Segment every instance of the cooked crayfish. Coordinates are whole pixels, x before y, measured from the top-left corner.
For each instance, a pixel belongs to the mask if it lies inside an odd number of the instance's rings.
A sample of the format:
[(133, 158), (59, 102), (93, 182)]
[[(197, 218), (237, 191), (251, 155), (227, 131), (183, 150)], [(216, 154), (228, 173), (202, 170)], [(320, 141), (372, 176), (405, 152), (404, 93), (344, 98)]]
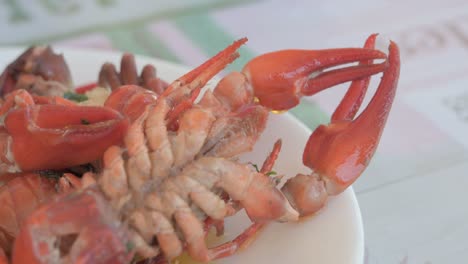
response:
[[(106, 103), (132, 120), (122, 146), (113, 146), (107, 149), (103, 157), (104, 170), (96, 175), (86, 174), (87, 183), (79, 190), (48, 203), (31, 214), (26, 221), (15, 242), (12, 257), (13, 263), (128, 263), (133, 259), (155, 258), (159, 261), (169, 260), (179, 255), (185, 250), (196, 260), (207, 261), (231, 255), (269, 221), (296, 221), (300, 217), (312, 214), (321, 208), (329, 195), (339, 194), (358, 178), (369, 162), (376, 149), (393, 101), (398, 80), (400, 64), (398, 46), (390, 41), (388, 55), (374, 48), (376, 35), (371, 35), (363, 48), (336, 49), (315, 51), (285, 50), (262, 55), (250, 61), (240, 73), (231, 73), (221, 80), (213, 91), (207, 91), (198, 103), (194, 101), (207, 81), (238, 56), (237, 50), (246, 40), (239, 40), (205, 63), (172, 83), (159, 94), (136, 86), (123, 86), (113, 91)], [(264, 129), (271, 109), (285, 110), (298, 105), (301, 95), (311, 95), (329, 87), (352, 80), (350, 88), (335, 112), (329, 125), (321, 125), (310, 136), (303, 155), (303, 163), (313, 170), (309, 175), (299, 174), (288, 180), (281, 190), (277, 188), (277, 179), (267, 176), (267, 171), (272, 167), (280, 148), (279, 141), (259, 172), (237, 161), (238, 155), (250, 150)], [(220, 221), (244, 208), (254, 224), (235, 240), (213, 248), (208, 248), (205, 242), (204, 220)], [(358, 117), (354, 118), (362, 102), (371, 76), (382, 72), (383, 76), (376, 93), (369, 104)], [(326, 68), (358, 61), (359, 65), (322, 72)], [(382, 63), (373, 64), (374, 59), (384, 59)]]

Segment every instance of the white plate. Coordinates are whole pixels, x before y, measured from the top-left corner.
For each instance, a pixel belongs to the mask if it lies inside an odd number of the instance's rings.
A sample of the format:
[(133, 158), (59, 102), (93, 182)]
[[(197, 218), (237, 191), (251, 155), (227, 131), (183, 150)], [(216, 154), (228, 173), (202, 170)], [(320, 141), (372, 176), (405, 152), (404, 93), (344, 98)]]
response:
[[(364, 247), (362, 220), (358, 204), (353, 190), (350, 188), (339, 196), (330, 198), (327, 205), (318, 215), (297, 223), (289, 223), (285, 224), (275, 223), (270, 224), (247, 249), (231, 257), (216, 262), (219, 263), (315, 263), (338, 264), (359, 264), (363, 263)], [(274, 170), (289, 177), (299, 172), (308, 173), (309, 169), (302, 165), (302, 150), (311, 131), (289, 114), (276, 115), (272, 114), (267, 129), (257, 144), (253, 152), (243, 157), (257, 164), (261, 164), (277, 139), (282, 137), (283, 143), (282, 150)], [(119, 63), (121, 54), (109, 52), (82, 50), (59, 49), (55, 49), (63, 52), (71, 69), (74, 82), (78, 85), (96, 81), (100, 66), (107, 61)], [(169, 63), (161, 60), (137, 57), (137, 62), (140, 68), (147, 63), (151, 63), (157, 67), (158, 75), (167, 81), (171, 81), (187, 72), (188, 68)], [(226, 220), (226, 238), (231, 238), (242, 231), (248, 224), (248, 220), (243, 213)], [(1, 48), (0, 53), (0, 69), (17, 57), (24, 49), (12, 48)]]

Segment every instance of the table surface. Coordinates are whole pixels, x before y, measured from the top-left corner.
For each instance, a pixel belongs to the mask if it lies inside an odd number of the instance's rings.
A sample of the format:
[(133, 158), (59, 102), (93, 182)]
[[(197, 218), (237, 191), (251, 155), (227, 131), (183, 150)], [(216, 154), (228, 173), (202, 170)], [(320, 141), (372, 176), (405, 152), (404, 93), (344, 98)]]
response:
[[(289, 48), (315, 49), (337, 47), (360, 46), (370, 33), (377, 32), (399, 43), (402, 56), (402, 66), (399, 88), (391, 114), (379, 148), (370, 166), (354, 185), (363, 216), (366, 244), (365, 263), (464, 263), (468, 261), (468, 208), (462, 204), (468, 197), (468, 75), (468, 4), (467, 0), (413, 1), (337, 1), (277, 0), (259, 1), (199, 0), (195, 1), (157, 0), (152, 1), (108, 0), (74, 1), (44, 0), (37, 1), (19, 0), (5, 0), (0, 2), (0, 45), (26, 45), (48, 43), (58, 47), (73, 47), (93, 49), (127, 51), (142, 55), (156, 57), (191, 66), (197, 65), (236, 39), (247, 35), (249, 43), (241, 49), (241, 58), (227, 69), (239, 70), (244, 63), (256, 55), (275, 50)], [(327, 122), (344, 89), (335, 88), (306, 99), (292, 113), (312, 129), (320, 123)], [(311, 110), (315, 111), (313, 116), (307, 115)]]

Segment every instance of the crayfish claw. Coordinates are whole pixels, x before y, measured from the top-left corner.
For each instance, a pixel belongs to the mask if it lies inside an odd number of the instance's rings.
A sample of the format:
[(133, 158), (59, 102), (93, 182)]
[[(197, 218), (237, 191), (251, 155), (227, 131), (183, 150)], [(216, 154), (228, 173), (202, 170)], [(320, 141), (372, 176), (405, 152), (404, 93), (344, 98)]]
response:
[[(112, 145), (121, 143), (128, 126), (128, 120), (119, 113), (109, 108), (99, 107), (51, 105), (36, 105), (11, 111), (5, 119), (5, 127), (11, 138), (11, 150), (14, 154), (14, 160), (21, 170), (26, 171), (45, 169), (60, 169), (88, 163), (99, 159), (107, 148)], [(46, 155), (37, 155), (37, 153), (46, 153)]]
[[(339, 120), (352, 120), (362, 104), (363, 100), (368, 88), (371, 76), (370, 75), (363, 78), (358, 78), (352, 81), (345, 96), (337, 107), (332, 115), (331, 119), (332, 121)], [(378, 34), (371, 34), (366, 41), (364, 47), (365, 48), (373, 49), (375, 47), (376, 41)], [(364, 66), (368, 66), (373, 62), (370, 60), (360, 62), (360, 65)]]
[(300, 99), (304, 94), (309, 96), (338, 84), (369, 76), (381, 72), (386, 68), (386, 64), (375, 64), (351, 66), (346, 68), (329, 70), (328, 72), (322, 72), (333, 67), (349, 63), (373, 60), (386, 58), (386, 54), (378, 50), (366, 48), (345, 48), (341, 49), (315, 50), (283, 50), (265, 54), (257, 57), (253, 59), (246, 65), (242, 71), (250, 81), (255, 97), (258, 98), (260, 104), (274, 110), (287, 110), (299, 104)]
[[(400, 62), (398, 46), (392, 41), (389, 47), (388, 66), (384, 72), (380, 83), (371, 101), (359, 116), (353, 120), (334, 120), (327, 126), (323, 125), (319, 126), (312, 134), (307, 142), (303, 156), (303, 160), (304, 164), (322, 176), (329, 194), (337, 194), (341, 192), (354, 182), (361, 174), (367, 166), (371, 159), (377, 147), (394, 99), (399, 76)], [(348, 114), (339, 114), (338, 116), (343, 118), (350, 117)]]

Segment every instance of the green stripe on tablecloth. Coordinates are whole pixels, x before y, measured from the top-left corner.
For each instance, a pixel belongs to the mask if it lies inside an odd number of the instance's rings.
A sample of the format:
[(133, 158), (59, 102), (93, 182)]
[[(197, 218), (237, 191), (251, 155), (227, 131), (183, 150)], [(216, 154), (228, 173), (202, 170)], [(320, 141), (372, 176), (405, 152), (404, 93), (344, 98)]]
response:
[(141, 55), (147, 55), (147, 54), (146, 50), (139, 45), (135, 40), (130, 32), (130, 30), (120, 29), (114, 29), (116, 30), (111, 30), (104, 32), (112, 43), (113, 47), (125, 52), (129, 52)]
[(134, 29), (132, 33), (135, 39), (151, 56), (178, 63), (182, 62), (159, 38), (157, 35), (151, 32), (147, 28), (139, 27)]
[[(103, 32), (120, 29), (128, 27), (136, 27), (141, 26), (149, 22), (153, 22), (157, 20), (169, 19), (173, 17), (186, 15), (191, 13), (204, 12), (211, 10), (233, 6), (255, 1), (255, 0), (219, 0), (211, 2), (193, 5), (185, 8), (179, 8), (172, 10), (164, 10), (164, 8), (156, 10), (147, 15), (126, 20), (122, 20), (116, 19), (110, 23), (99, 23), (64, 33), (58, 33), (38, 38), (6, 44), (26, 45), (43, 44), (48, 44), (52, 42), (75, 37), (81, 35), (104, 31)], [(11, 22), (16, 24), (31, 20), (32, 15), (31, 10), (24, 8), (22, 3), (16, 0), (4, 0), (9, 9), (13, 11), (9, 19)], [(97, 0), (101, 6), (112, 3), (116, 0)]]
[(10, 18), (9, 16), (9, 21), (13, 24), (17, 24), (23, 22), (28, 21), (32, 18), (31, 17), (21, 5), (17, 1), (13, 0), (4, 0), (4, 5), (9, 6), (4, 8), (9, 8), (11, 11)]
[(42, 7), (48, 10), (50, 14), (55, 14), (64, 15), (71, 14), (79, 12), (80, 7), (79, 7), (78, 3), (74, 2), (68, 2), (64, 1), (63, 3), (58, 3), (57, 1), (53, 0), (39, 0), (39, 1), (42, 5)]
[[(224, 31), (211, 17), (206, 14), (196, 14), (177, 18), (173, 21), (177, 27), (201, 49), (205, 52), (207, 56), (212, 56), (236, 39), (231, 35)], [(315, 103), (310, 101), (302, 100), (301, 104), (288, 112), (293, 115), (306, 125), (309, 129), (314, 129), (320, 124), (328, 123), (330, 119), (326, 113)], [(254, 52), (248, 48), (248, 42), (246, 47), (244, 46), (239, 50), (241, 57), (235, 61), (232, 65), (227, 68), (228, 71), (240, 71), (247, 62), (255, 56)]]
[[(190, 39), (199, 47), (203, 50), (208, 57), (211, 57), (231, 43), (235, 40), (234, 37), (228, 34), (207, 15), (204, 13), (202, 14), (196, 14), (179, 17), (173, 20), (174, 24)], [(227, 68), (228, 71), (239, 70), (251, 59), (256, 55), (253, 52), (245, 46), (244, 46), (239, 49), (240, 57), (229, 66)]]
[(135, 27), (137, 28), (114, 30), (110, 30), (104, 33), (107, 35), (113, 46), (120, 50), (130, 52), (136, 54), (155, 57), (174, 62), (180, 62), (180, 61), (171, 50), (166, 47), (163, 42), (160, 41), (158, 37), (151, 33), (144, 27)]
[(294, 108), (288, 111), (310, 129), (313, 130), (319, 125), (322, 124), (329, 124), (330, 120), (329, 116), (315, 103), (310, 101), (302, 100), (300, 104)]

